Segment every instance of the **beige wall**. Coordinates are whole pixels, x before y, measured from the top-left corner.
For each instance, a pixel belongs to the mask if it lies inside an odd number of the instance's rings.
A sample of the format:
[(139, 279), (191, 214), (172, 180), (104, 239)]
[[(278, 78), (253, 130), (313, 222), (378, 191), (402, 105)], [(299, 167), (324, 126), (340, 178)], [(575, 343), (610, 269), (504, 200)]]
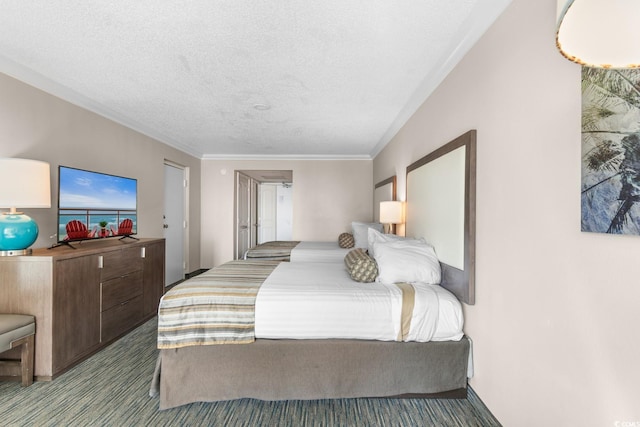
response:
[(640, 238), (582, 233), (580, 229), (580, 136), (581, 118), (580, 67), (562, 58), (554, 47), (555, 0), (516, 0), (374, 161), (374, 182), (397, 172), (399, 198), (405, 197), (405, 166), (472, 127), (478, 130), (477, 189), (477, 305), (465, 307), (467, 333), (474, 341), (475, 376), (470, 383), (490, 409), (505, 426), (616, 426), (615, 421), (640, 424), (640, 342), (638, 338), (639, 268)]
[(238, 160), (204, 160), (202, 166), (202, 257), (201, 264), (205, 267), (213, 267), (232, 259), (234, 254), (234, 195), (235, 189), (234, 170), (293, 170), (293, 240), (333, 241), (337, 239), (339, 234), (350, 229), (351, 221), (372, 221), (373, 205), (372, 160), (268, 160), (260, 161)]
[(200, 160), (81, 108), (75, 106), (5, 75), (0, 73), (0, 157), (19, 157), (47, 161), (51, 164), (52, 209), (23, 209), (38, 222), (40, 230), (39, 237), (33, 247), (48, 247), (57, 240), (48, 238), (57, 231), (57, 165), (62, 165), (120, 175), (138, 179), (138, 211), (139, 217), (138, 234), (142, 237), (163, 237), (164, 172), (163, 163), (167, 159), (189, 168), (191, 181), (189, 190), (190, 208), (190, 223), (189, 270), (200, 268)]

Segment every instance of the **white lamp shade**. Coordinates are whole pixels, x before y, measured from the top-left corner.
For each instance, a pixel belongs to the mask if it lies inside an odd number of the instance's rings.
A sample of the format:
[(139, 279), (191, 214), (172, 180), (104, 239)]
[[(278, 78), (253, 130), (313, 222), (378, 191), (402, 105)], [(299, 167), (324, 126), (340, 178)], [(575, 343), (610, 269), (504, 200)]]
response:
[(636, 0), (558, 0), (557, 7), (557, 20), (556, 43), (558, 48), (563, 56), (572, 61), (585, 66), (604, 68), (640, 68), (640, 46), (638, 32), (638, 22), (640, 18), (640, 1)]
[(48, 163), (40, 161), (15, 158), (0, 158), (0, 208), (51, 208), (50, 167)]
[(399, 224), (403, 223), (403, 203), (399, 201), (384, 201), (380, 203), (380, 222), (384, 224)]

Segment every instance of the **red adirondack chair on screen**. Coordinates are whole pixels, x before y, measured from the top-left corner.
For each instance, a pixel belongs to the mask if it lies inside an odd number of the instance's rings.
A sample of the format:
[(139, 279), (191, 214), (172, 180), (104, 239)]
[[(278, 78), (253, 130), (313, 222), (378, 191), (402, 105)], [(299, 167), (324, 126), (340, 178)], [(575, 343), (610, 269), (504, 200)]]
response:
[(117, 230), (114, 229), (113, 226), (110, 226), (112, 234), (112, 235), (117, 236), (115, 235), (127, 236), (131, 235), (133, 232), (133, 224), (132, 220), (127, 218), (122, 221), (119, 225)]
[(91, 238), (95, 237), (97, 227), (95, 227), (90, 233), (87, 227), (84, 223), (78, 220), (72, 220), (67, 223), (66, 228), (67, 235), (65, 240), (70, 240)]

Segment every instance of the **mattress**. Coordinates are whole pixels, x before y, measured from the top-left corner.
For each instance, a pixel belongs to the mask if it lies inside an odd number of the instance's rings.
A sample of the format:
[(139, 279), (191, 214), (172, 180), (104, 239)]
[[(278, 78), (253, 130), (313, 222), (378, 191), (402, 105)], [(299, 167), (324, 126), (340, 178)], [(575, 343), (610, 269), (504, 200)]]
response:
[(342, 262), (345, 256), (351, 249), (340, 248), (337, 242), (304, 241), (302, 241), (291, 250), (290, 261), (293, 262)]
[[(315, 262), (293, 262), (279, 264), (264, 282), (258, 291), (255, 307), (255, 338), (282, 339), (326, 339), (331, 338), (393, 341), (397, 339), (401, 326), (403, 297), (401, 288), (393, 284), (371, 283), (361, 283), (351, 280), (343, 263)], [(411, 325), (406, 341), (456, 341), (462, 338), (463, 317), (461, 304), (452, 294), (440, 286), (417, 283), (412, 285), (415, 290), (415, 302), (411, 317)]]

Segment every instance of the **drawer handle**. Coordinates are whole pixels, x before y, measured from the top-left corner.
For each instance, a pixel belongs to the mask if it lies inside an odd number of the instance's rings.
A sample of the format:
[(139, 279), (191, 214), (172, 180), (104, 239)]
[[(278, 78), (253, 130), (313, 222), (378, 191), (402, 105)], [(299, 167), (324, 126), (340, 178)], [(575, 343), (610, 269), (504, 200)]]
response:
[(123, 302), (119, 305), (122, 306), (127, 305), (130, 301), (130, 300)]

